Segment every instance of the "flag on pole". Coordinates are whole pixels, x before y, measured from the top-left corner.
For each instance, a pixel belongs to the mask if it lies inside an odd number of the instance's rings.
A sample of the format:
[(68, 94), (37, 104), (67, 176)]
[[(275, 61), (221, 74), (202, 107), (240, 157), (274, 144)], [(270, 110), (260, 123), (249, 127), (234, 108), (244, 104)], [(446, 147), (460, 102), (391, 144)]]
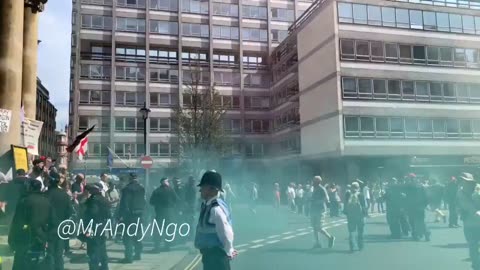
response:
[(109, 148), (109, 152), (107, 158), (107, 167), (109, 167), (111, 169), (113, 166), (113, 156), (111, 151), (110, 150)]
[(76, 152), (79, 160), (83, 160), (83, 158), (86, 154), (88, 150), (88, 137), (84, 137), (86, 138), (83, 138), (74, 150), (74, 152)]
[[(109, 149), (109, 154), (113, 155), (114, 157), (119, 159), (127, 168), (130, 168), (130, 166), (122, 159), (109, 147), (107, 145), (108, 151)], [(113, 163), (113, 157), (112, 159), (112, 165)]]
[[(77, 148), (82, 142), (82, 140), (84, 143), (84, 144), (88, 143), (88, 140), (84, 141), (83, 140), (86, 138), (87, 138), (88, 134), (94, 129), (95, 125), (93, 125), (93, 126), (81, 134), (77, 136), (72, 144), (66, 148), (67, 152), (69, 152), (70, 153), (75, 151), (76, 152), (78, 148)], [(86, 150), (85, 151), (86, 153)]]

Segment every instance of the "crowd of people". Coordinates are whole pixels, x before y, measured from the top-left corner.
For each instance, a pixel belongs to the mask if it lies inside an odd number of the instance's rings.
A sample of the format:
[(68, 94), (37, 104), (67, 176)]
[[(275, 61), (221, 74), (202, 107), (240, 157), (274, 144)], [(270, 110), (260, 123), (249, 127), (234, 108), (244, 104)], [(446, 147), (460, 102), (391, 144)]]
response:
[[(14, 270), (33, 269), (33, 268), (62, 270), (64, 257), (72, 254), (67, 240), (56, 232), (61, 221), (71, 219), (77, 222), (82, 219), (86, 222), (93, 221), (93, 227), (110, 219), (115, 223), (122, 222), (127, 226), (140, 220), (147, 222), (155, 219), (161, 223), (186, 223), (193, 227), (197, 213), (197, 200), (209, 198), (214, 201), (204, 201), (201, 208), (195, 245), (204, 250), (204, 256), (211, 257), (210, 265), (226, 265), (226, 258), (234, 256), (232, 229), (222, 229), (226, 236), (216, 236), (209, 239), (209, 235), (218, 233), (208, 226), (229, 226), (232, 203), (239, 196), (229, 183), (222, 184), (220, 175), (215, 172), (206, 179), (202, 178), (201, 185), (209, 185), (210, 189), (203, 188), (202, 198), (198, 198), (197, 181), (191, 176), (184, 181), (179, 178), (161, 178), (158, 186), (153, 188), (151, 194), (147, 193), (135, 174), (129, 174), (127, 178), (117, 183), (106, 174), (101, 174), (98, 180), (88, 184), (84, 174), (78, 174), (72, 177), (63, 169), (56, 168), (52, 159), (43, 157), (33, 161), (32, 171), (17, 170), (15, 179), (0, 185), (0, 200), (6, 203), (4, 216), (10, 228), (8, 242), (14, 253)], [(336, 238), (324, 228), (326, 215), (333, 217), (346, 216), (348, 226), (350, 251), (362, 250), (364, 246), (365, 219), (373, 213), (385, 214), (392, 239), (409, 237), (417, 241), (430, 241), (431, 234), (426, 222), (426, 211), (432, 211), (435, 222), (445, 222), (451, 228), (459, 228), (459, 216), (463, 222), (463, 228), (470, 252), (473, 270), (480, 270), (480, 258), (478, 250), (480, 242), (480, 186), (468, 172), (457, 177), (453, 177), (445, 184), (424, 178), (411, 173), (399, 180), (394, 178), (384, 181), (371, 182), (358, 179), (345, 185), (326, 183), (319, 175), (304, 183), (291, 183), (284, 189), (276, 182), (273, 186), (273, 207), (279, 209), (284, 201), (291, 212), (310, 218), (314, 234), (314, 248), (321, 248), (320, 236), (327, 237), (330, 249), (334, 246)], [(95, 235), (88, 232), (77, 237), (89, 258), (89, 269), (108, 269), (107, 241), (121, 241), (116, 235)], [(120, 262), (128, 264), (141, 259), (143, 248), (140, 234), (132, 235), (123, 235), (124, 257)], [(169, 251), (172, 246), (193, 239), (196, 233), (191, 233), (188, 238), (175, 241), (165, 241), (165, 236), (155, 235), (152, 240), (154, 244), (153, 253)], [(243, 187), (251, 212), (255, 214), (259, 195), (258, 184), (251, 182)], [(211, 251), (210, 244), (219, 246), (219, 237), (225, 246), (225, 254)], [(215, 216), (204, 216), (207, 209)]]
[[(78, 223), (82, 219), (85, 225), (93, 220), (93, 228), (98, 224), (105, 224), (110, 219), (113, 223), (112, 228), (115, 229), (115, 224), (121, 222), (127, 226), (137, 222), (138, 217), (143, 222), (149, 222), (155, 218), (160, 227), (164, 219), (166, 224), (175, 223), (187, 223), (193, 228), (196, 208), (198, 190), (195, 179), (190, 176), (186, 182), (176, 178), (162, 178), (159, 185), (155, 187), (148, 200), (145, 188), (139, 182), (136, 174), (130, 174), (117, 184), (105, 173), (101, 173), (100, 180), (88, 184), (84, 174), (70, 175), (63, 169), (56, 168), (51, 158), (42, 157), (33, 161), (33, 168), (28, 173), (21, 169), (17, 170), (14, 179), (0, 184), (0, 199), (5, 205), (4, 219), (9, 228), (8, 243), (14, 253), (13, 270), (33, 269), (35, 267), (42, 269), (64, 269), (64, 256), (72, 255), (69, 244), (69, 235), (58, 235), (58, 227), (62, 221), (70, 219)], [(89, 269), (108, 269), (108, 258), (106, 248), (106, 241), (120, 242), (119, 235), (94, 235), (90, 232), (77, 236), (81, 243), (80, 249), (86, 250), (89, 260)], [(131, 263), (135, 260), (140, 260), (143, 249), (142, 241), (138, 241), (141, 234), (133, 236), (124, 233), (122, 240), (125, 247), (124, 259), (120, 263)], [(156, 234), (152, 240), (154, 245), (153, 253), (169, 250), (171, 246), (192, 239), (193, 233), (186, 239), (181, 238), (174, 241), (168, 241)]]

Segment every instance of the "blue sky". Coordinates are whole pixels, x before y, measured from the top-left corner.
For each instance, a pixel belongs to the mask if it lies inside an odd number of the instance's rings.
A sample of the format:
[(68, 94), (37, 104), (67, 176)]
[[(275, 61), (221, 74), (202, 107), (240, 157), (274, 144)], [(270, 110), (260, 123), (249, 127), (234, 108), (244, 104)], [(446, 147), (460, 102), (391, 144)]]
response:
[(47, 3), (45, 11), (40, 14), (39, 31), (39, 38), (42, 42), (39, 44), (38, 75), (40, 79), (50, 92), (50, 100), (58, 110), (57, 115), (57, 130), (63, 129), (68, 122), (69, 79), (70, 69), (71, 23), (71, 0), (51, 0)]

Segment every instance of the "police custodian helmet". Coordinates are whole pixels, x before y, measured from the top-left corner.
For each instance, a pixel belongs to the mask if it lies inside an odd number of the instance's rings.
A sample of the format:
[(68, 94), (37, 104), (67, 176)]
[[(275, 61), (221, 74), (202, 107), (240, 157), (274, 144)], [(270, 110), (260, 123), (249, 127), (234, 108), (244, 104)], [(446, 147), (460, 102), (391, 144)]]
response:
[(222, 178), (220, 174), (214, 171), (208, 171), (203, 174), (203, 175), (200, 182), (201, 183), (196, 186), (211, 186), (221, 191), (223, 191), (222, 186)]

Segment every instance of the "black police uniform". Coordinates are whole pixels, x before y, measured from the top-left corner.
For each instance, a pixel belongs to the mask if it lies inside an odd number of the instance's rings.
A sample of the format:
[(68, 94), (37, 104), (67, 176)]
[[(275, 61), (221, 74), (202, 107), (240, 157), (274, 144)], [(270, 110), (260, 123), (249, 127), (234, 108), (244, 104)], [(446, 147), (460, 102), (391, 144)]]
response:
[[(136, 180), (136, 176), (131, 176), (133, 179), (122, 189), (119, 210), (119, 217), (127, 229), (130, 224), (136, 223), (139, 218), (141, 223), (145, 209), (146, 202), (145, 199), (145, 188)], [(125, 257), (122, 263), (130, 263), (134, 260), (140, 260), (143, 247), (142, 242), (138, 240), (142, 237), (140, 233), (130, 236), (129, 236), (125, 228), (125, 232), (123, 236), (123, 240), (125, 247)], [(133, 249), (135, 249), (135, 256), (133, 256)]]
[[(159, 226), (163, 225), (162, 224), (163, 220), (165, 220), (165, 224), (169, 224), (175, 221), (175, 209), (177, 202), (177, 197), (173, 188), (166, 186), (161, 185), (161, 186), (154, 190), (150, 199), (150, 205), (154, 206), (155, 212), (155, 218)], [(160, 252), (160, 247), (161, 237), (156, 233), (154, 241), (154, 252)], [(168, 251), (172, 243), (165, 241), (165, 247)]]
[(13, 270), (19, 270), (34, 269), (36, 270), (51, 269), (46, 259), (46, 243), (52, 235), (56, 234), (56, 226), (57, 228), (55, 213), (50, 202), (46, 196), (40, 192), (41, 187), (41, 183), (36, 180), (29, 181), (29, 193), (17, 204), (9, 233), (8, 240), (9, 247), (16, 253), (14, 255)]
[[(86, 207), (85, 212), (84, 224), (88, 224), (93, 219), (93, 231), (87, 237), (87, 254), (89, 258), (89, 270), (108, 270), (108, 257), (106, 247), (106, 236), (102, 234), (103, 229), (107, 221), (110, 217), (110, 206), (107, 200), (102, 195), (98, 187), (92, 185), (87, 185), (87, 190), (92, 194), (87, 200), (85, 204)], [(103, 224), (103, 226), (99, 226), (96, 232), (96, 224)]]
[[(57, 224), (60, 224), (61, 222), (70, 218), (73, 212), (72, 203), (70, 198), (66, 191), (58, 187), (58, 179), (54, 179), (52, 183), (47, 192), (47, 196), (55, 210), (57, 220), (56, 221)], [(53, 235), (49, 242), (47, 251), (48, 255), (47, 257), (51, 265), (53, 265), (55, 270), (64, 270), (64, 264), (63, 255), (64, 245), (65, 241), (61, 239), (58, 235)], [(65, 235), (64, 238), (69, 236)]]

